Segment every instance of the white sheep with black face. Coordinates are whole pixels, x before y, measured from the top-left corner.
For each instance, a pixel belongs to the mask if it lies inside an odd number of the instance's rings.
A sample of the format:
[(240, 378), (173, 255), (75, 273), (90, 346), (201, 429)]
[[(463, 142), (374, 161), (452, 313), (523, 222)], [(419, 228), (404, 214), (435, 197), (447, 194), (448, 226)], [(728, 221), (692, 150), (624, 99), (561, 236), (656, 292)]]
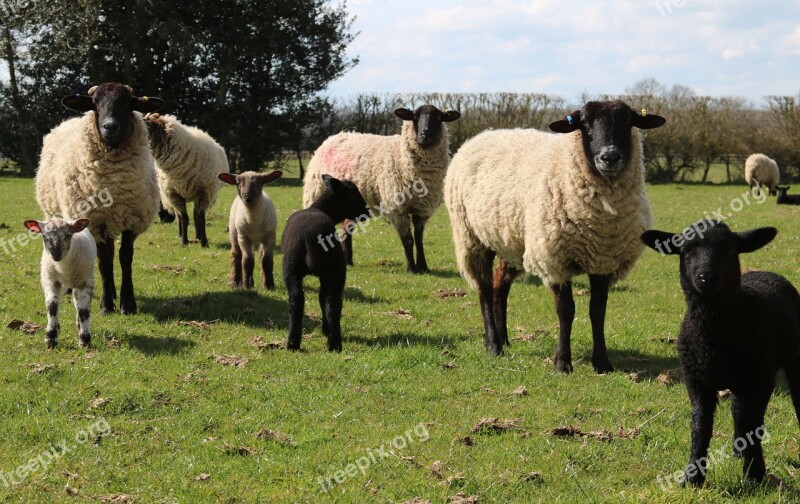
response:
[[(467, 141), (454, 156), (446, 178), (444, 195), (450, 218), (459, 270), (470, 286), (479, 292), (488, 350), (498, 355), (508, 340), (506, 321), (507, 298), (512, 281), (524, 271), (536, 274), (553, 292), (560, 324), (560, 336), (555, 360), (556, 368), (567, 373), (572, 370), (570, 338), (575, 308), (570, 280), (576, 275), (588, 274), (591, 286), (590, 314), (594, 343), (592, 362), (598, 372), (613, 371), (605, 346), (604, 321), (609, 286), (627, 275), (644, 249), (638, 237), (651, 224), (651, 213), (645, 188), (641, 137), (637, 129), (657, 128), (666, 122), (661, 116), (637, 112), (621, 101), (589, 102), (563, 119), (550, 124), (550, 128), (561, 136), (532, 129), (494, 130), (482, 133)], [(493, 261), (496, 256), (501, 260), (493, 279)]]
[(45, 342), (48, 349), (55, 348), (60, 327), (58, 320), (59, 305), (62, 294), (71, 290), (73, 302), (77, 313), (76, 322), (79, 334), (81, 347), (88, 347), (91, 343), (89, 322), (94, 284), (94, 262), (96, 255), (96, 244), (87, 227), (89, 222), (86, 218), (68, 222), (58, 218), (53, 218), (47, 221), (28, 220), (23, 223), (30, 231), (42, 235), (44, 246), (40, 265), (41, 283), (44, 293), (48, 320), (46, 330)]

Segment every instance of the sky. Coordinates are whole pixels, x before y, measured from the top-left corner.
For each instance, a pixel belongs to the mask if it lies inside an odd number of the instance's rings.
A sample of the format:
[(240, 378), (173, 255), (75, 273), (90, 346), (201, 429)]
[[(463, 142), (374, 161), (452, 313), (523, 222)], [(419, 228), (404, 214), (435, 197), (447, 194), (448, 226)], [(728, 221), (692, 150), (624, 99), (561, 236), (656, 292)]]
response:
[(351, 30), (359, 33), (348, 49), (348, 56), (360, 58), (359, 64), (329, 86), (329, 96), (345, 97), (364, 92), (531, 92), (558, 95), (571, 102), (578, 101), (582, 93), (619, 95), (642, 78), (654, 78), (663, 85), (681, 84), (704, 96), (740, 96), (757, 103), (766, 95), (800, 95), (800, 0), (441, 0), (347, 0), (347, 11), (356, 17)]

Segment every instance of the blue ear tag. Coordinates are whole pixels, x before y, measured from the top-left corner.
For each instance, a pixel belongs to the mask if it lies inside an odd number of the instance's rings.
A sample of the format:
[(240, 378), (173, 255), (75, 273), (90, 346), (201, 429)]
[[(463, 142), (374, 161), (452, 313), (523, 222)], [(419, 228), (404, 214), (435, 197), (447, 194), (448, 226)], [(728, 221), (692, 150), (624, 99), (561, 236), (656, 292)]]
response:
[(571, 115), (567, 115), (566, 118), (569, 124), (572, 125), (573, 125), (574, 121), (573, 117)]
[(75, 96), (79, 98), (81, 97), (79, 96), (81, 96), (78, 92)]

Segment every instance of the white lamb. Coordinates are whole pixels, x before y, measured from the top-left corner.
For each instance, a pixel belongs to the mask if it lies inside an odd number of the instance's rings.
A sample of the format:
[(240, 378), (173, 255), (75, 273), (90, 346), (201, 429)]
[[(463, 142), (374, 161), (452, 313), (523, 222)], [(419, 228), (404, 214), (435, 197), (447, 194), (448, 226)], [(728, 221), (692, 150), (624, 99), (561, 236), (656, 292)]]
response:
[[(62, 98), (62, 104), (73, 110), (85, 112), (82, 116), (64, 121), (45, 136), (36, 181), (36, 200), (47, 216), (68, 219), (85, 217), (90, 219), (89, 228), (97, 244), (98, 263), (103, 285), (103, 292), (100, 305), (101, 312), (114, 312), (116, 293), (113, 271), (115, 238), (122, 236), (119, 256), (122, 275), (120, 306), (122, 313), (132, 314), (137, 312), (132, 276), (132, 264), (135, 239), (152, 224), (159, 209), (159, 192), (146, 127), (141, 114), (158, 110), (164, 103), (158, 98), (136, 97), (130, 87), (115, 83), (104, 83), (89, 90), (87, 95), (70, 95)], [(97, 205), (96, 200), (100, 194), (107, 194), (111, 204)]]
[[(384, 216), (394, 225), (402, 241), (407, 263), (407, 272), (429, 273), (424, 251), (423, 238), (425, 224), (442, 202), (444, 180), (450, 159), (447, 126), (443, 123), (457, 120), (461, 114), (456, 111), (442, 111), (431, 105), (424, 105), (413, 111), (403, 108), (395, 110), (395, 115), (404, 120), (400, 135), (386, 136), (345, 132), (329, 137), (316, 151), (308, 166), (304, 181), (303, 204), (307, 209), (323, 191), (322, 174), (354, 182), (371, 208), (369, 216)], [(353, 265), (352, 242), (352, 226), (344, 225), (345, 237), (343, 242), (347, 263)], [(417, 257), (415, 262), (413, 249), (416, 242)], [(414, 226), (413, 237), (411, 231), (411, 222)]]
[(272, 182), (282, 176), (281, 170), (265, 174), (249, 171), (240, 174), (224, 173), (217, 175), (221, 181), (237, 187), (238, 196), (232, 203), (229, 220), (229, 235), (231, 246), (231, 268), (229, 280), (231, 287), (243, 287), (250, 290), (254, 285), (253, 275), (255, 258), (254, 253), (254, 245), (260, 245), (261, 253), (261, 284), (270, 291), (275, 288), (273, 273), (273, 259), (276, 240), (277, 216), (274, 203), (262, 190), (264, 184)]
[(756, 186), (763, 192), (763, 187), (767, 188), (770, 195), (776, 195), (780, 179), (779, 169), (777, 163), (772, 159), (765, 155), (760, 153), (750, 155), (746, 160), (745, 165), (745, 180), (751, 190)]
[(206, 212), (214, 203), (222, 184), (218, 178), (218, 174), (229, 171), (228, 161), (224, 149), (206, 132), (198, 128), (184, 125), (175, 116), (154, 114), (144, 116), (148, 127), (150, 143), (159, 175), (158, 179), (162, 201), (166, 210), (178, 218), (179, 233), (183, 246), (188, 244), (188, 221), (187, 202), (194, 202), (193, 214), (197, 239), (203, 247), (209, 247), (206, 231)]
[(89, 221), (81, 218), (71, 223), (55, 217), (45, 222), (34, 220), (28, 220), (23, 223), (31, 232), (41, 233), (44, 245), (40, 266), (41, 282), (45, 297), (45, 304), (48, 318), (45, 342), (48, 349), (55, 348), (60, 328), (58, 318), (59, 304), (63, 292), (71, 290), (73, 302), (76, 310), (76, 323), (80, 339), (80, 347), (87, 347), (91, 345), (91, 339), (89, 323), (90, 319), (91, 303), (94, 287), (94, 262), (96, 255), (96, 244), (87, 228)]
[[(604, 322), (609, 286), (627, 275), (643, 250), (638, 236), (651, 225), (651, 213), (645, 189), (641, 138), (638, 130), (661, 126), (666, 121), (660, 116), (636, 112), (621, 101), (588, 103), (562, 120), (550, 124), (550, 129), (565, 135), (523, 129), (486, 131), (466, 142), (453, 158), (445, 184), (445, 201), (449, 211), (458, 265), (462, 275), (471, 287), (478, 290), (485, 329), (487, 349), (498, 355), (508, 340), (506, 318), (508, 294), (513, 280), (524, 270), (538, 275), (553, 292), (560, 323), (560, 335), (555, 360), (556, 368), (567, 373), (572, 370), (570, 336), (575, 309), (570, 280), (577, 275), (588, 273), (591, 287), (590, 314), (594, 345), (592, 363), (597, 372), (613, 371), (605, 345)], [(493, 279), (492, 267), (495, 255), (501, 260)]]

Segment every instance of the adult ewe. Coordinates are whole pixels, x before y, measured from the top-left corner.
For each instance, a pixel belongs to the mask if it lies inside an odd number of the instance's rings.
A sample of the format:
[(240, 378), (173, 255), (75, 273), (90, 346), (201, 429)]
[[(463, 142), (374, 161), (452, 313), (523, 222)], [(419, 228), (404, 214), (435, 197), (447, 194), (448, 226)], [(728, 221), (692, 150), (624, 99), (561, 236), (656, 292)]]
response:
[(158, 179), (162, 201), (166, 210), (178, 218), (179, 235), (183, 246), (188, 244), (188, 227), (189, 219), (186, 202), (194, 202), (193, 214), (197, 239), (203, 247), (209, 247), (206, 232), (206, 212), (214, 203), (222, 184), (217, 176), (229, 170), (228, 161), (224, 150), (209, 134), (198, 128), (184, 125), (175, 116), (153, 113), (145, 116), (151, 147), (159, 175)]
[[(97, 255), (103, 290), (100, 306), (102, 313), (114, 312), (116, 293), (113, 269), (115, 238), (121, 237), (119, 257), (122, 274), (120, 294), (121, 313), (134, 314), (137, 310), (132, 279), (132, 265), (135, 239), (152, 224), (159, 209), (159, 191), (145, 124), (140, 113), (154, 112), (163, 106), (162, 99), (134, 96), (131, 87), (116, 83), (105, 83), (90, 89), (86, 95), (76, 94), (62, 98), (63, 106), (86, 114), (61, 123), (44, 138), (41, 158), (36, 179), (36, 200), (47, 216), (66, 219), (89, 218), (89, 230), (97, 243)], [(112, 204), (102, 206), (93, 204), (98, 194), (109, 193)]]
[[(308, 166), (304, 181), (303, 206), (309, 208), (323, 191), (322, 173), (354, 182), (371, 208), (364, 216), (383, 216), (394, 225), (402, 242), (409, 272), (430, 273), (424, 253), (423, 238), (425, 224), (442, 202), (443, 183), (450, 159), (447, 128), (445, 124), (461, 117), (458, 111), (441, 111), (433, 105), (422, 105), (414, 111), (404, 108), (395, 109), (395, 115), (404, 121), (400, 135), (386, 136), (346, 132), (329, 137), (316, 151)], [(352, 226), (342, 225), (345, 236), (343, 243), (347, 263), (353, 265), (352, 238)], [(417, 249), (416, 262), (414, 258), (414, 243)], [(412, 236), (411, 222), (415, 228)]]
[(761, 443), (767, 433), (764, 426), (765, 411), (774, 388), (777, 370), (783, 369), (789, 386), (796, 416), (800, 421), (800, 294), (788, 280), (772, 272), (754, 271), (741, 274), (739, 254), (755, 251), (772, 241), (778, 232), (775, 228), (765, 227), (734, 234), (723, 222), (700, 221), (680, 234), (652, 231), (643, 232), (642, 242), (663, 254), (680, 254), (680, 282), (687, 305), (678, 340), (678, 352), (691, 405), (691, 452), (683, 483), (699, 486), (704, 483), (708, 466), (708, 449), (711, 438), (718, 391), (728, 389), (732, 392), (735, 454), (743, 456), (743, 471), (747, 478), (761, 482), (766, 472)]
[[(488, 351), (499, 355), (508, 340), (506, 320), (507, 298), (512, 282), (523, 270), (537, 274), (552, 291), (560, 324), (560, 334), (555, 359), (556, 369), (565, 372), (572, 372), (570, 337), (575, 310), (571, 282), (573, 276), (588, 273), (591, 287), (590, 315), (594, 343), (592, 361), (595, 370), (600, 373), (612, 371), (605, 344), (604, 323), (609, 286), (627, 275), (643, 250), (638, 236), (651, 225), (651, 213), (645, 189), (641, 137), (637, 129), (655, 128), (664, 124), (666, 119), (656, 115), (637, 112), (621, 101), (592, 102), (549, 126), (561, 136), (530, 129), (486, 131), (466, 142), (454, 156), (445, 183), (445, 201), (449, 211), (459, 270), (470, 286), (478, 290)], [(493, 279), (492, 266), (497, 255), (501, 260)]]
[(757, 153), (751, 155), (746, 159), (745, 166), (745, 180), (751, 190), (755, 185), (762, 191), (765, 186), (771, 196), (777, 194), (777, 187), (779, 183), (780, 175), (777, 164), (774, 160), (763, 154)]

